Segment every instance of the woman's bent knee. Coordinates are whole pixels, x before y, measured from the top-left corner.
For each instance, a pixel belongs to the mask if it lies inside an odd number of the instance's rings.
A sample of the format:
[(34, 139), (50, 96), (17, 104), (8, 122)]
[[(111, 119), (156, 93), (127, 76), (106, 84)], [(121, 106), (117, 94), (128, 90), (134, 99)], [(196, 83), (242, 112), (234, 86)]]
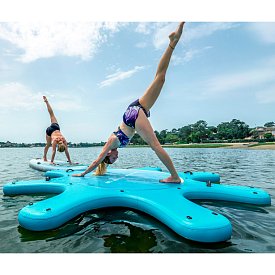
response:
[(165, 73), (158, 73), (156, 77), (156, 78), (159, 82), (164, 83), (165, 81)]
[(155, 144), (157, 143), (152, 143), (154, 144), (150, 144), (151, 147), (154, 152), (158, 152), (162, 150), (163, 150), (163, 149), (159, 143)]

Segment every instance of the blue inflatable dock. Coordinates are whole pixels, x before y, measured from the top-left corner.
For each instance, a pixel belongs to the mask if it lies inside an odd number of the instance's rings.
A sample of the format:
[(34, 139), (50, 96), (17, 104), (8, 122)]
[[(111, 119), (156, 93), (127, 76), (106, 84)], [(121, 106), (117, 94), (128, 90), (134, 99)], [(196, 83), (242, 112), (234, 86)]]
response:
[(35, 203), (31, 203), (20, 211), (18, 217), (19, 224), (24, 228), (35, 231), (41, 231), (55, 229), (84, 212), (105, 207), (125, 207), (138, 210), (147, 213), (162, 222), (178, 234), (187, 239), (200, 242), (219, 242), (229, 240), (233, 231), (230, 221), (223, 215), (198, 205), (191, 200), (204, 199), (228, 201), (260, 205), (271, 205), (271, 199), (268, 193), (261, 189), (252, 187), (219, 184), (220, 178), (218, 174), (206, 172), (191, 172), (179, 173), (184, 182), (180, 184), (171, 184), (159, 183), (159, 179), (169, 176), (158, 168), (147, 167), (138, 169), (109, 169), (104, 176), (96, 176), (91, 173), (83, 177), (71, 177), (76, 172), (70, 169), (66, 171), (58, 170), (46, 172), (45, 179), (37, 180), (10, 182), (6, 184), (3, 190), (5, 195), (38, 194), (52, 193), (58, 195)]

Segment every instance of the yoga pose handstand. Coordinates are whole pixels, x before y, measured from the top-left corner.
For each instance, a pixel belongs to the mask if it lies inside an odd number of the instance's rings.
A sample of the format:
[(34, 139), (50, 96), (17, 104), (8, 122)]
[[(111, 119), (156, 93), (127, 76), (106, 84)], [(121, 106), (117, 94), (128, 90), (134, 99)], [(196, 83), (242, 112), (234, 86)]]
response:
[(96, 175), (103, 175), (106, 170), (107, 164), (112, 164), (117, 160), (118, 156), (117, 148), (126, 146), (134, 135), (136, 131), (146, 143), (154, 150), (158, 157), (167, 168), (172, 175), (167, 178), (159, 181), (162, 182), (181, 183), (181, 180), (177, 173), (172, 161), (169, 156), (160, 144), (148, 119), (150, 115), (149, 111), (159, 96), (164, 83), (166, 73), (173, 51), (181, 36), (184, 24), (182, 21), (179, 25), (177, 30), (169, 35), (170, 42), (159, 63), (154, 80), (145, 92), (142, 97), (130, 104), (123, 116), (123, 121), (115, 132), (112, 133), (96, 160), (94, 160), (90, 166), (83, 173), (72, 175), (75, 176), (84, 176), (93, 170), (97, 167)]
[(61, 152), (65, 152), (67, 158), (69, 163), (72, 164), (68, 150), (68, 146), (66, 140), (60, 131), (60, 128), (56, 118), (50, 105), (46, 97), (47, 96), (43, 96), (44, 101), (46, 104), (50, 117), (51, 121), (51, 125), (46, 129), (46, 145), (44, 149), (44, 155), (43, 157), (44, 161), (47, 161), (47, 153), (50, 146), (52, 145), (52, 151), (51, 164), (54, 164), (54, 160), (56, 152), (56, 148), (58, 147), (58, 151)]

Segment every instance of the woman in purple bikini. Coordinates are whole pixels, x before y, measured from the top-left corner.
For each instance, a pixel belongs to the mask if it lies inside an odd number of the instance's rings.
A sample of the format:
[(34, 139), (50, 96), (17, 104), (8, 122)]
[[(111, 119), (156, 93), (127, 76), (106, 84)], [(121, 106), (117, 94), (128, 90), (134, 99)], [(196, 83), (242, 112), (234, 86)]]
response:
[(167, 168), (171, 174), (168, 178), (160, 180), (160, 182), (171, 183), (180, 183), (181, 179), (178, 175), (172, 161), (166, 151), (162, 147), (158, 140), (148, 119), (150, 115), (149, 111), (159, 96), (164, 83), (166, 73), (173, 51), (181, 36), (184, 24), (182, 21), (179, 25), (177, 30), (169, 35), (170, 42), (159, 63), (154, 80), (145, 92), (143, 96), (129, 105), (123, 116), (123, 121), (115, 132), (112, 133), (97, 159), (93, 161), (91, 165), (83, 173), (72, 175), (82, 177), (93, 170), (97, 167), (96, 175), (103, 175), (105, 172), (108, 164), (112, 164), (117, 160), (118, 156), (117, 148), (125, 147), (130, 141), (136, 131), (146, 143), (154, 150), (158, 157)]

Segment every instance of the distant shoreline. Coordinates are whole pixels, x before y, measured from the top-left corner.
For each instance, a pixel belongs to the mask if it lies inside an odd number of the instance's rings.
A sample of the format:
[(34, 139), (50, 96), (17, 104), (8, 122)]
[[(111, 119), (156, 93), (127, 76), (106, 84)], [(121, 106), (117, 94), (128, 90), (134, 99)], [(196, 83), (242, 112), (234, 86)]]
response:
[[(259, 150), (275, 150), (275, 142), (263, 143), (251, 142), (247, 142), (249, 143), (210, 143), (190, 144), (180, 144), (162, 145), (162, 147), (167, 148), (211, 148), (209, 149), (213, 148), (234, 149), (238, 149)], [(148, 147), (150, 146), (142, 145), (131, 145), (127, 147), (131, 147), (134, 148), (143, 147)]]
[[(181, 144), (166, 144), (162, 145), (162, 147), (167, 148), (207, 148), (209, 149), (214, 148), (235, 149), (259, 150), (275, 150), (275, 142), (257, 143), (259, 142), (248, 142), (244, 143), (203, 143)], [(38, 148), (42, 148), (46, 145), (27, 145), (21, 146), (21, 144), (16, 144), (16, 146), (0, 146), (0, 150), (2, 148), (34, 148), (34, 147)], [(101, 147), (105, 144), (92, 144), (89, 146), (69, 146), (69, 148), (84, 148), (97, 147)], [(149, 147), (148, 145), (128, 145), (129, 148), (136, 148)]]

